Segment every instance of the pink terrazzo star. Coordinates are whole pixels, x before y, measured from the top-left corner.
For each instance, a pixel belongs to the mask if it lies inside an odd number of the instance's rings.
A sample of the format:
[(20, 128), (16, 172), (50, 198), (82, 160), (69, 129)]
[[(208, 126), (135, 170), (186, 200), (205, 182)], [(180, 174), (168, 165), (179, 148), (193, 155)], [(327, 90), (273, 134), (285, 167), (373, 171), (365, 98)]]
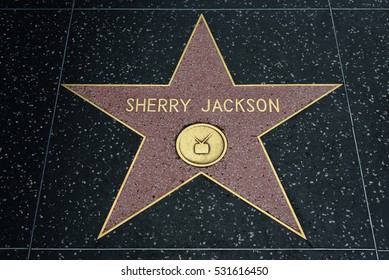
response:
[[(324, 85), (236, 85), (232, 79), (203, 16), (200, 16), (182, 57), (168, 85), (63, 85), (71, 91), (131, 129), (143, 136), (143, 141), (119, 191), (98, 238), (107, 234), (200, 174), (209, 178), (303, 238), (306, 237), (290, 202), (274, 169), (260, 137), (316, 101), (336, 89), (339, 85), (332, 84)], [(175, 139), (184, 127), (195, 123), (208, 123), (220, 128), (228, 140), (228, 150), (223, 159), (214, 165), (202, 168), (188, 165), (177, 155)], [(222, 102), (228, 99), (235, 100), (246, 99), (279, 100), (279, 113), (274, 106), (272, 111), (268, 110), (248, 112), (251, 107), (241, 109), (240, 105), (228, 101), (230, 113), (217, 108), (214, 112), (205, 112), (201, 109), (207, 107), (207, 100), (217, 100)], [(140, 112), (148, 107), (138, 106), (138, 112), (128, 104), (128, 98), (142, 101), (151, 97), (152, 102), (148, 112)], [(174, 99), (191, 100), (184, 113), (184, 107), (180, 102), (174, 109), (169, 102)], [(160, 101), (165, 98), (168, 103)], [(262, 102), (260, 108), (264, 109)]]

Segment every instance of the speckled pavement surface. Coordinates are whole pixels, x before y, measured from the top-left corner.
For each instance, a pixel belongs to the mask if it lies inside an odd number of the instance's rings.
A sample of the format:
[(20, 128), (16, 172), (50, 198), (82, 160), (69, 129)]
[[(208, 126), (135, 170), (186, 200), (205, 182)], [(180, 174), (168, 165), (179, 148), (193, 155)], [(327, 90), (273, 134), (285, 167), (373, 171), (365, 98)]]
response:
[[(0, 1), (1, 70), (0, 105), (1, 138), (0, 147), (0, 259), (317, 259), (389, 259), (389, 158), (388, 74), (389, 70), (389, 3), (385, 1), (251, 1), (216, 1), (209, 7), (209, 1), (35, 1)], [(200, 13), (204, 15), (236, 84), (345, 84), (334, 92), (267, 134), (262, 139), (307, 237), (303, 239), (203, 176), (198, 177), (101, 239), (97, 237), (121, 184), (141, 142), (141, 137), (59, 85), (62, 84), (168, 84)]]

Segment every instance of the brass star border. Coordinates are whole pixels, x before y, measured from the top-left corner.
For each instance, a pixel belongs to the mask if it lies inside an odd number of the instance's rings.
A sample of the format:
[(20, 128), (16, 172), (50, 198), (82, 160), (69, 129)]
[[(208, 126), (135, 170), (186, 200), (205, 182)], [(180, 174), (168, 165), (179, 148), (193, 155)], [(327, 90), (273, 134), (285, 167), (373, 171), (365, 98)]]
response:
[[(131, 164), (105, 221), (98, 236), (99, 239), (111, 232), (150, 207), (163, 199), (197, 177), (201, 175), (207, 178), (231, 193), (259, 211), (296, 234), (302, 238), (307, 239), (303, 229), (296, 215), (288, 197), (269, 156), (261, 138), (269, 132), (280, 125), (329, 94), (341, 86), (343, 84), (236, 84), (233, 79), (208, 25), (203, 15), (201, 14), (193, 30), (168, 84), (63, 84), (62, 86), (120, 123), (136, 133), (143, 138), (139, 147)], [(145, 86), (152, 87), (168, 87), (171, 85), (190, 44), (197, 28), (202, 20), (205, 25), (231, 82), (234, 87), (276, 87), (274, 86), (291, 87), (302, 86), (309, 87), (332, 86), (333, 88), (286, 118), (257, 136), (260, 145), (263, 150), (268, 162), (282, 192), (283, 195), (298, 226), (299, 231), (296, 230), (272, 215), (260, 207), (254, 204), (247, 199), (202, 171), (199, 172), (154, 201), (104, 232), (109, 219), (122, 192), (124, 186), (131, 172), (146, 139), (146, 136), (141, 133), (137, 130), (126, 123), (92, 102), (72, 89), (72, 87), (79, 86), (86, 86), (113, 87), (111, 86), (132, 87), (136, 86), (139, 87)]]

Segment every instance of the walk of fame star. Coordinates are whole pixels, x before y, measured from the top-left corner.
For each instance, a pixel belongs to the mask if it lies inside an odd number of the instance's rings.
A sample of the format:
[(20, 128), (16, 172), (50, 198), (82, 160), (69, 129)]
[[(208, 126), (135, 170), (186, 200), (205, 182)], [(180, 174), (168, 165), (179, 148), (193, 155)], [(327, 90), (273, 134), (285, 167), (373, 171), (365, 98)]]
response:
[[(66, 88), (144, 138), (126, 175), (98, 237), (101, 238), (196, 177), (202, 175), (208, 178), (306, 240), (304, 232), (261, 140), (262, 136), (340, 86), (336, 84), (276, 84), (235, 85), (204, 17), (201, 14), (169, 83), (162, 85), (118, 85), (110, 84), (98, 85), (66, 84)], [(193, 135), (193, 139), (176, 143), (178, 135), (188, 127), (197, 124), (204, 124), (211, 130), (203, 135)], [(220, 143), (226, 147), (219, 151), (214, 160), (203, 164), (192, 164), (208, 153)], [(178, 153), (181, 145), (197, 145), (193, 151)], [(203, 131), (195, 126), (187, 135)]]

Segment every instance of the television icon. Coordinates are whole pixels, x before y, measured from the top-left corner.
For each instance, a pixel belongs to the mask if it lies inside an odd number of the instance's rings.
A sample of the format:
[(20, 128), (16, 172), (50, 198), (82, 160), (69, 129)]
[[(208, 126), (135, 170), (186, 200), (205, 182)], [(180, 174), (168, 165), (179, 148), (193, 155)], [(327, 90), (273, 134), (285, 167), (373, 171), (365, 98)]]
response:
[(209, 154), (210, 152), (210, 145), (207, 143), (206, 143), (210, 138), (212, 135), (212, 133), (210, 133), (207, 137), (202, 140), (199, 139), (195, 136), (193, 136), (197, 143), (194, 146), (194, 153), (197, 154)]

